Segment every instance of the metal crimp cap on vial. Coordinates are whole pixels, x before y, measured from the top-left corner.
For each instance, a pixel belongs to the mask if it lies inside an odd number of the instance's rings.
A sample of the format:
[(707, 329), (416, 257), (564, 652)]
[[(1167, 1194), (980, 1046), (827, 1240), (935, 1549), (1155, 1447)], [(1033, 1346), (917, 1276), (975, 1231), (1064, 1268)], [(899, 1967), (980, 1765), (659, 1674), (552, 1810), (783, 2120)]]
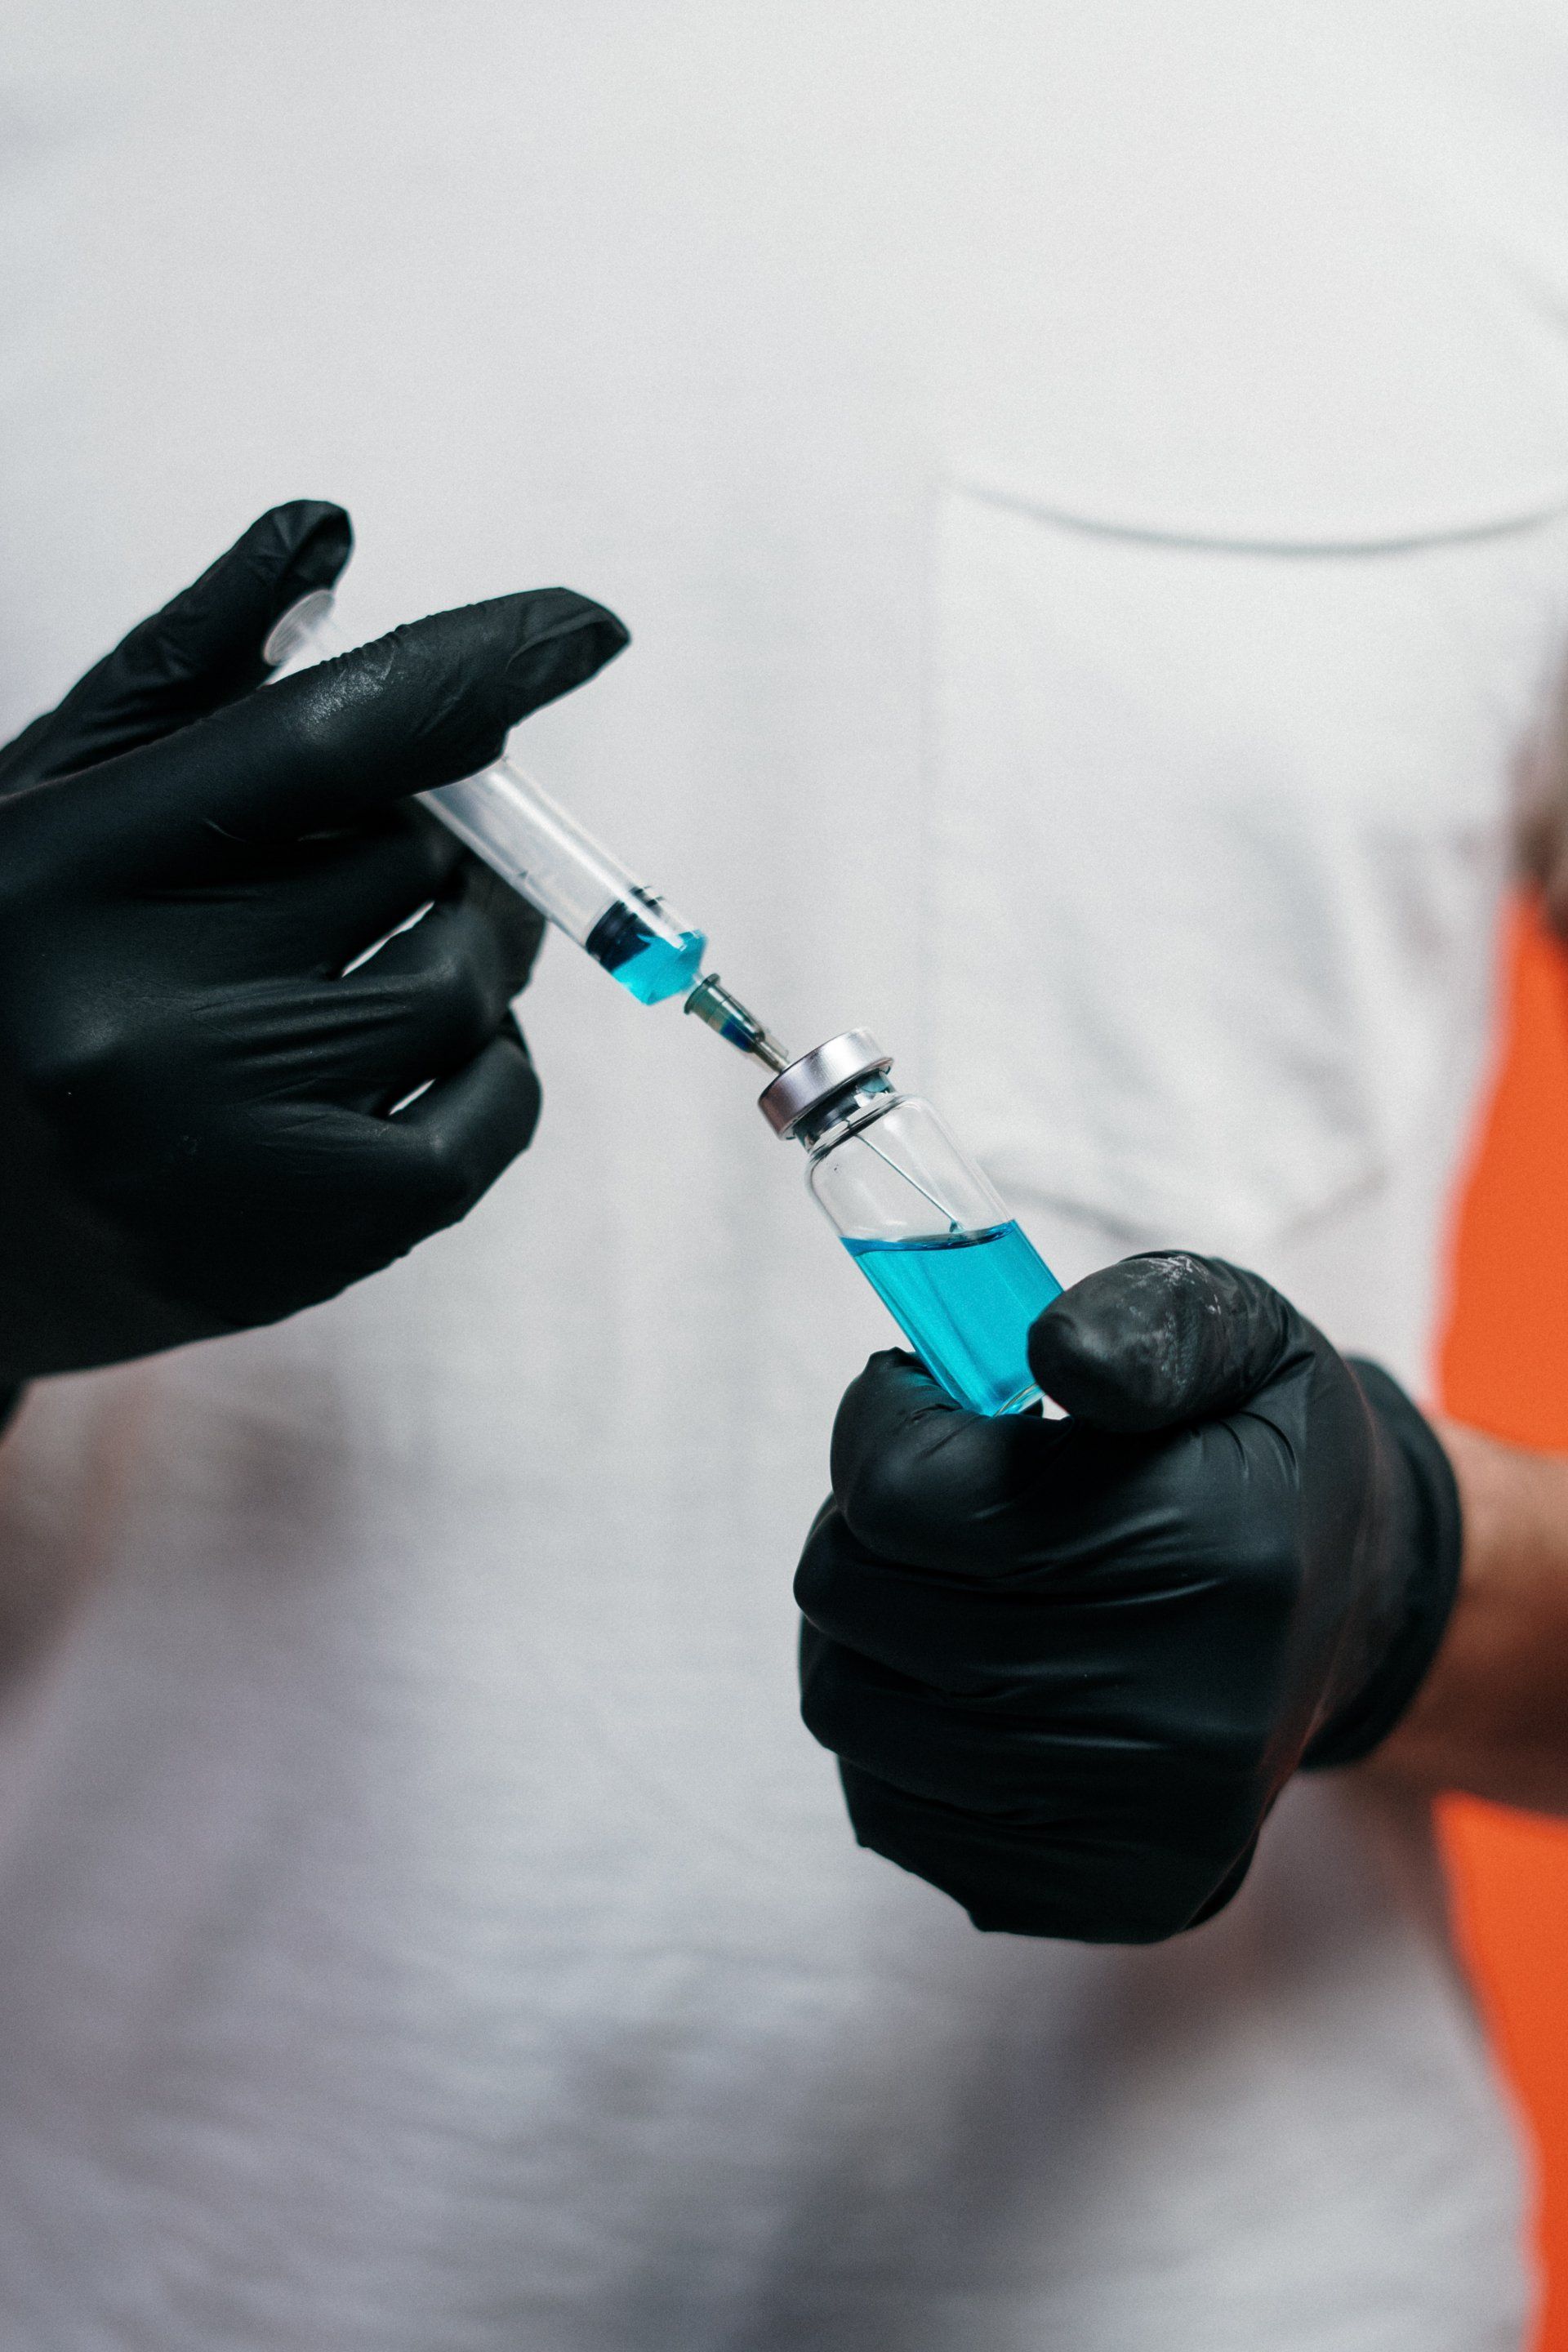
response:
[(758, 1097), (759, 1108), (780, 1138), (787, 1138), (800, 1120), (828, 1097), (859, 1079), (889, 1070), (893, 1056), (884, 1052), (869, 1031), (856, 1029), (835, 1036), (788, 1066)]

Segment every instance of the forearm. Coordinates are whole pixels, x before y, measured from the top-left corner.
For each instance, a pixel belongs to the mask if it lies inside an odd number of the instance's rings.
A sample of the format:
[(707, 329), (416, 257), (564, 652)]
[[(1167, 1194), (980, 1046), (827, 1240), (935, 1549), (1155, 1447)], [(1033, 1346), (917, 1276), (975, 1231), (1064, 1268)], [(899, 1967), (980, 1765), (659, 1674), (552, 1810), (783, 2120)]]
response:
[(1456, 1473), (1464, 1515), (1464, 1553), (1458, 1599), (1439, 1654), (1408, 1713), (1364, 1769), (1431, 1791), (1461, 1790), (1521, 1808), (1568, 1815), (1568, 1458), (1521, 1450), (1456, 1423), (1438, 1424)]

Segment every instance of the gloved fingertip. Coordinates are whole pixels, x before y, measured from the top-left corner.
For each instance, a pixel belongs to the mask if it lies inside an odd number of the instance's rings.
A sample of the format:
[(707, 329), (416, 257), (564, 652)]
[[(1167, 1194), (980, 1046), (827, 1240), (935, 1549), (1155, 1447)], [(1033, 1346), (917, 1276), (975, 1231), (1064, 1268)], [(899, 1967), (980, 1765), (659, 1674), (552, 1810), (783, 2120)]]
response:
[(829, 1450), (833, 1493), (856, 1537), (888, 1557), (921, 1558), (932, 1538), (941, 1541), (953, 1520), (965, 1521), (973, 1494), (1004, 1475), (1001, 1456), (1018, 1433), (1018, 1424), (979, 1417), (954, 1402), (917, 1359), (900, 1349), (876, 1353), (846, 1391), (837, 1415)]
[(847, 1428), (857, 1432), (865, 1427), (875, 1428), (879, 1440), (889, 1427), (931, 1411), (957, 1414), (963, 1411), (913, 1354), (900, 1348), (875, 1351), (844, 1393), (837, 1418)]
[(256, 597), (279, 612), (308, 591), (333, 585), (353, 551), (353, 529), (347, 511), (333, 502), (299, 499), (268, 509), (255, 519), (226, 551), (165, 608), (166, 614), (205, 614), (224, 590), (249, 583), (243, 592), (246, 600)]
[(519, 718), (584, 683), (627, 646), (631, 634), (616, 613), (590, 599), (563, 588), (552, 588), (501, 601), (510, 606), (517, 640), (505, 666), (505, 692), (516, 704)]
[(1140, 1360), (1129, 1361), (1131, 1350), (1090, 1311), (1066, 1293), (1035, 1322), (1028, 1336), (1027, 1353), (1031, 1373), (1045, 1395), (1074, 1417), (1111, 1431), (1134, 1432), (1157, 1426), (1163, 1417), (1156, 1401), (1148, 1394), (1150, 1371), (1141, 1337), (1136, 1348)]
[(353, 551), (353, 528), (346, 511), (332, 502), (304, 499), (287, 502), (263, 512), (216, 562), (126, 643), (174, 677), (213, 673), (214, 704), (260, 681), (260, 646), (282, 614), (307, 594), (333, 585)]
[[(563, 588), (548, 588), (504, 595), (431, 615), (394, 630), (386, 639), (350, 658), (383, 684), (401, 675), (430, 707), (462, 712), (464, 726), (495, 726), (504, 732), (527, 715), (584, 683), (629, 644), (629, 633), (617, 615), (595, 601)], [(488, 755), (476, 748), (469, 755), (479, 765)]]
[(282, 558), (278, 575), (281, 600), (279, 610), (286, 609), (287, 603), (312, 590), (333, 586), (352, 554), (353, 544), (353, 526), (348, 512), (335, 502), (300, 499), (270, 509), (259, 521), (269, 526)]
[(1289, 1309), (1268, 1285), (1223, 1261), (1168, 1251), (1132, 1257), (1098, 1271), (1067, 1291), (1036, 1321), (1027, 1341), (1030, 1369), (1045, 1393), (1077, 1418), (1114, 1433), (1139, 1434), (1229, 1410), (1270, 1376), (1284, 1347)]

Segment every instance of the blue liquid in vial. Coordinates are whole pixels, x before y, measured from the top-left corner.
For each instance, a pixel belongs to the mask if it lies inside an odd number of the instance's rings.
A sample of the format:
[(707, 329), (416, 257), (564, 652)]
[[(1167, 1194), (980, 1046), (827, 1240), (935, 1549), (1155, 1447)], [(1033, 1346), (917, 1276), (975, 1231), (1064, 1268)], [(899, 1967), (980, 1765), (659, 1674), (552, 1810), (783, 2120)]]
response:
[(1060, 1294), (1060, 1286), (1015, 1220), (985, 1229), (892, 1241), (846, 1237), (845, 1245), (874, 1286), (929, 1370), (958, 1402), (985, 1416), (1020, 1410), (1039, 1393), (1028, 1367), (1026, 1344), (1032, 1321)]

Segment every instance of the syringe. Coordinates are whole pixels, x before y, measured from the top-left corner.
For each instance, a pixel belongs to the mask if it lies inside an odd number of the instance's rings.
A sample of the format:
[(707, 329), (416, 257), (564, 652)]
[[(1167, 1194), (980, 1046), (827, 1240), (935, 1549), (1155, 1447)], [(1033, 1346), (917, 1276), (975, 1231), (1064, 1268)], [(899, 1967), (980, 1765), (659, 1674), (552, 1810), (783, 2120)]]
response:
[[(424, 804), (509, 884), (584, 949), (638, 1001), (650, 1005), (687, 992), (686, 1009), (737, 1048), (775, 1072), (784, 1069), (791, 1057), (750, 1011), (720, 984), (717, 973), (699, 980), (708, 940), (631, 875), (523, 772), (504, 756), (478, 774), (417, 795)], [(350, 647), (333, 615), (334, 595), (324, 588), (304, 597), (279, 619), (263, 646), (263, 658), (277, 670), (338, 655)]]

